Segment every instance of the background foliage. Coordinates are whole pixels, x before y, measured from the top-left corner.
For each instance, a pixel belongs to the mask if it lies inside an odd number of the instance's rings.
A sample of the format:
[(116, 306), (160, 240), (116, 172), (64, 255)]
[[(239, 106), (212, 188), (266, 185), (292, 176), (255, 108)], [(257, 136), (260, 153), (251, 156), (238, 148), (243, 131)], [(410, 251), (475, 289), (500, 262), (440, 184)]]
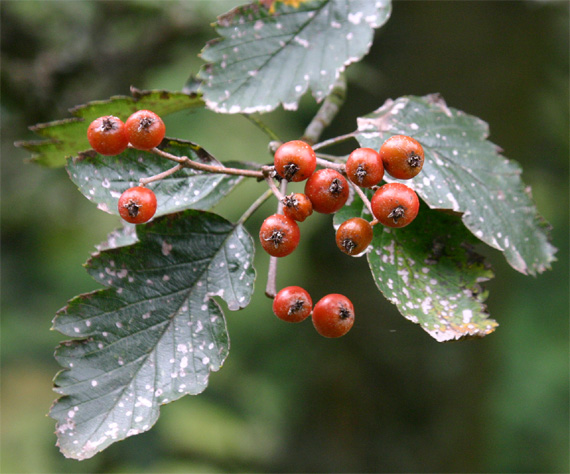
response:
[[(208, 24), (238, 1), (23, 2), (5, 1), (0, 4), (2, 67), (2, 472), (311, 472), (328, 471), (377, 472), (563, 472), (568, 470), (568, 51), (568, 8), (565, 2), (395, 2), (391, 20), (377, 33), (370, 55), (348, 69), (349, 98), (330, 130), (329, 137), (354, 130), (356, 118), (383, 104), (386, 98), (440, 92), (452, 106), (484, 119), (491, 124), (491, 140), (524, 167), (523, 180), (532, 187), (539, 211), (553, 226), (553, 244), (560, 249), (553, 270), (533, 279), (511, 270), (498, 252), (480, 247), (493, 261), (496, 278), (488, 283), (490, 314), (501, 323), (497, 331), (483, 340), (441, 345), (404, 319), (376, 290), (364, 259), (349, 259), (336, 251), (329, 216), (317, 216), (305, 225), (304, 244), (282, 264), (279, 285), (304, 284), (315, 294), (344, 290), (357, 304), (358, 320), (350, 335), (336, 342), (319, 338), (309, 326), (285, 326), (271, 314), (269, 301), (263, 296), (264, 276), (261, 271), (252, 304), (244, 311), (226, 313), (233, 349), (222, 371), (211, 376), (209, 388), (199, 397), (187, 397), (164, 408), (155, 429), (115, 445), (88, 462), (65, 461), (54, 446), (53, 421), (45, 416), (55, 396), (49, 387), (58, 367), (51, 354), (62, 336), (49, 330), (54, 313), (73, 295), (99, 288), (81, 266), (95, 247), (118, 222), (118, 218), (99, 211), (79, 193), (62, 169), (50, 170), (22, 163), (28, 153), (11, 145), (15, 140), (35, 138), (25, 130), (30, 124), (68, 117), (67, 109), (90, 100), (128, 93), (129, 86), (178, 90), (202, 62), (196, 57), (205, 42), (215, 36)], [(268, 161), (265, 136), (244, 119), (201, 111), (167, 116), (168, 135), (198, 142), (221, 160)], [(268, 118), (286, 139), (298, 137), (317, 106), (307, 97), (297, 114), (278, 111)], [(239, 216), (244, 204), (222, 203), (216, 210), (231, 220)], [(239, 189), (247, 203), (259, 193), (260, 185), (248, 182)], [(253, 231), (274, 207), (272, 203), (247, 224)], [(258, 251), (255, 266), (264, 268), (267, 257)]]

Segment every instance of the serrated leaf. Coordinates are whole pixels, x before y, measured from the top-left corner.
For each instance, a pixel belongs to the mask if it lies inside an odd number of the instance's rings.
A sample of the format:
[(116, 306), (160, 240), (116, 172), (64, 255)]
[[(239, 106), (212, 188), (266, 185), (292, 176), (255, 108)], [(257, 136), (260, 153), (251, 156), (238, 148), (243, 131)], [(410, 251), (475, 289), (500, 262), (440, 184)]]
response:
[(89, 458), (116, 441), (148, 430), (157, 421), (160, 406), (188, 394), (198, 394), (206, 388), (210, 371), (218, 371), (228, 354), (229, 340), (223, 312), (213, 297), (223, 298), (231, 311), (245, 307), (250, 302), (255, 274), (252, 264), (254, 248), (252, 239), (242, 226), (236, 226), (214, 214), (193, 210), (159, 219), (145, 226), (136, 227), (139, 241), (135, 245), (108, 250), (94, 256), (87, 264), (88, 273), (108, 288), (74, 298), (54, 319), (54, 328), (65, 335), (80, 339), (61, 343), (55, 356), (64, 369), (55, 379), (56, 391), (62, 396), (53, 406), (50, 414), (57, 422), (58, 445), (65, 456), (77, 459)]
[[(434, 95), (423, 97), (404, 97), (386, 102), (381, 108), (366, 116), (358, 119), (357, 139), (362, 146), (379, 149), (384, 140), (393, 135), (402, 134), (412, 136), (422, 144), (425, 152), (425, 161), (422, 173), (405, 183), (414, 189), (432, 209), (449, 209), (462, 214), (463, 222), (472, 233), (487, 244), (503, 252), (510, 265), (519, 272), (533, 275), (550, 268), (556, 249), (549, 243), (549, 233), (545, 222), (538, 214), (529, 192), (520, 178), (521, 170), (519, 165), (501, 155), (498, 147), (487, 140), (489, 134), (488, 125), (480, 119), (447, 106), (441, 97)], [(387, 176), (387, 181), (397, 181)]]
[(210, 43), (202, 52), (203, 59), (209, 62), (199, 73), (199, 77), (204, 81), (201, 89), (208, 107), (215, 111), (225, 113), (241, 113), (268, 112), (282, 104), (287, 109), (296, 109), (300, 97), (310, 88), (317, 101), (324, 99), (330, 92), (336, 79), (346, 66), (361, 59), (368, 51), (371, 45), (374, 31), (387, 21), (391, 12), (391, 0), (370, 1), (364, 0), (315, 0), (299, 2), (276, 2), (270, 11), (260, 5), (251, 4), (237, 8), (217, 20), (216, 30), (220, 35), (219, 39)]
[[(138, 185), (140, 179), (156, 175), (170, 168), (175, 164), (153, 153), (129, 148), (118, 156), (104, 156), (92, 151), (81, 154), (67, 163), (67, 170), (71, 179), (88, 199), (96, 203), (100, 209), (112, 214), (118, 214), (117, 203), (120, 196), (126, 189)], [(150, 183), (148, 187), (156, 194), (158, 203), (156, 217), (187, 209), (195, 209), (208, 210), (216, 204), (244, 179), (240, 176), (210, 173), (184, 168), (157, 182)], [(161, 144), (160, 148), (169, 153), (179, 157), (186, 156), (196, 162), (213, 165), (224, 166), (200, 146), (189, 141), (169, 139)], [(243, 168), (259, 166), (232, 162), (228, 166)]]
[(396, 305), (403, 316), (417, 324), (439, 342), (475, 337), (482, 337), (494, 331), (498, 323), (488, 318), (483, 301), (487, 298), (479, 284), (493, 277), (491, 270), (484, 265), (483, 260), (472, 248), (472, 243), (476, 241), (461, 224), (457, 217), (422, 207), (416, 220), (408, 226), (400, 229), (392, 229), (376, 225), (371, 250), (368, 254), (369, 265), (376, 284), (389, 301)]
[(29, 128), (45, 140), (15, 142), (16, 146), (24, 148), (32, 153), (31, 161), (44, 166), (53, 167), (60, 167), (65, 165), (66, 159), (90, 148), (86, 133), (89, 123), (100, 116), (113, 115), (125, 120), (134, 112), (141, 109), (149, 109), (162, 116), (181, 110), (198, 107), (202, 107), (204, 103), (200, 95), (194, 93), (190, 94), (157, 90), (141, 91), (131, 87), (132, 96), (113, 96), (109, 100), (95, 101), (71, 109), (72, 118), (39, 124)]

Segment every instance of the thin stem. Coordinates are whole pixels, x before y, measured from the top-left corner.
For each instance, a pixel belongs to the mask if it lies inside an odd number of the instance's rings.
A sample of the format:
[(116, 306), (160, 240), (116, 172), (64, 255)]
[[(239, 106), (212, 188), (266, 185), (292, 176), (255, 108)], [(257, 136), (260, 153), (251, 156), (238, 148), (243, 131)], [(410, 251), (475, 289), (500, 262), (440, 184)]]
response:
[(253, 177), (259, 179), (264, 179), (263, 171), (234, 168), (230, 168), (218, 165), (208, 165), (194, 161), (185, 156), (179, 157), (154, 147), (151, 152), (169, 160), (175, 161), (181, 164), (185, 167), (197, 170), (220, 174), (236, 175), (249, 177)]
[(359, 132), (355, 131), (357, 132), (352, 132), (348, 134), (343, 135), (326, 140), (316, 144), (312, 146), (315, 151), (322, 148), (340, 143), (341, 143), (357, 136)]
[(284, 197), (284, 195), (282, 195), (279, 189), (278, 189), (270, 176), (265, 176), (265, 180), (269, 187), (271, 192), (275, 195), (275, 196), (280, 202)]
[(349, 184), (352, 186), (355, 191), (359, 196), (367, 208), (371, 215), (373, 215), (373, 213), (370, 200), (368, 198), (361, 188), (355, 184), (348, 180)]
[(249, 120), (268, 136), (272, 141), (282, 142), (282, 141), (273, 130), (272, 130), (263, 122), (257, 117), (253, 115), (249, 114), (241, 114)]
[(322, 105), (315, 116), (308, 125), (301, 139), (311, 145), (317, 142), (325, 128), (329, 126), (339, 111), (345, 100), (347, 86), (345, 77), (342, 73), (334, 84), (331, 92), (325, 99)]
[(153, 176), (139, 179), (140, 186), (144, 186), (151, 182), (158, 181), (163, 179), (171, 175), (184, 168), (184, 164), (177, 164), (177, 165), (168, 170), (165, 171)]
[[(278, 261), (277, 257), (271, 256), (269, 260), (268, 271), (268, 276), (265, 293), (268, 297), (274, 299), (277, 292), (276, 287), (277, 265)], [(288, 181), (284, 179), (281, 181), (280, 192), (282, 195), (286, 195)], [(281, 214), (283, 210), (283, 202), (279, 200), (277, 211), (278, 214)]]
[(345, 165), (341, 163), (337, 163), (317, 157), (317, 164), (327, 168), (331, 168), (344, 172), (345, 166)]
[(250, 207), (246, 210), (237, 222), (237, 225), (243, 225), (268, 198), (273, 194), (271, 190), (268, 189), (254, 201)]

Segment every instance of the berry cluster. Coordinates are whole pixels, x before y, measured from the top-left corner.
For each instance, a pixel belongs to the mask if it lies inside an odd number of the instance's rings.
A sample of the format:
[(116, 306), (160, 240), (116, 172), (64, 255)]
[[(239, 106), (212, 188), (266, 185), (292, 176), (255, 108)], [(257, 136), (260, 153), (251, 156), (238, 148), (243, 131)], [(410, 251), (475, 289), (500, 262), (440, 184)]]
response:
[[(87, 137), (92, 148), (97, 152), (103, 155), (111, 156), (119, 154), (126, 150), (129, 145), (137, 150), (151, 150), (160, 144), (165, 135), (165, 126), (161, 118), (153, 112), (148, 110), (139, 110), (131, 115), (124, 123), (118, 118), (114, 116), (104, 116), (96, 119), (88, 126)], [(157, 200), (153, 191), (143, 186), (138, 186), (127, 189), (120, 197), (118, 203), (119, 214), (127, 222), (137, 224), (149, 221), (155, 214), (157, 207)]]
[(339, 294), (329, 294), (322, 298), (313, 306), (312, 299), (306, 290), (298, 286), (290, 286), (278, 291), (273, 302), (273, 311), (278, 318), (287, 322), (297, 323), (304, 320), (311, 314), (313, 324), (318, 333), (324, 337), (335, 338), (342, 336), (350, 330), (354, 322), (354, 308), (351, 302), (346, 296)]
[[(379, 186), (385, 172), (395, 178), (403, 180), (414, 178), (421, 170), (424, 162), (424, 153), (421, 144), (411, 137), (396, 134), (385, 141), (378, 152), (370, 148), (358, 148), (351, 153), (344, 165), (325, 164), (322, 169), (317, 170), (317, 157), (311, 146), (300, 140), (289, 141), (278, 148), (274, 156), (274, 166), (277, 178), (292, 182), (306, 181), (303, 193), (293, 193), (282, 198), (283, 211), (268, 217), (261, 226), (259, 236), (262, 247), (273, 257), (284, 257), (293, 252), (300, 242), (300, 231), (297, 222), (302, 222), (315, 211), (319, 213), (332, 214), (340, 210), (349, 199), (349, 186), (354, 186), (369, 208), (374, 217), (372, 223), (359, 217), (349, 219), (340, 225), (336, 233), (336, 244), (341, 251), (349, 255), (358, 255), (366, 250), (373, 238), (373, 225), (380, 223), (389, 227), (399, 228), (409, 225), (417, 216), (419, 209), (419, 200), (416, 193), (403, 183), (390, 183)], [(274, 313), (281, 319), (291, 322), (300, 322), (311, 314), (314, 326), (321, 335), (328, 337), (338, 337), (343, 335), (351, 328), (354, 321), (354, 308), (346, 296), (335, 294), (327, 295), (312, 308), (312, 301), (308, 293), (300, 287), (286, 287), (276, 295), (273, 306)], [(359, 188), (367, 188), (375, 191), (370, 202)]]

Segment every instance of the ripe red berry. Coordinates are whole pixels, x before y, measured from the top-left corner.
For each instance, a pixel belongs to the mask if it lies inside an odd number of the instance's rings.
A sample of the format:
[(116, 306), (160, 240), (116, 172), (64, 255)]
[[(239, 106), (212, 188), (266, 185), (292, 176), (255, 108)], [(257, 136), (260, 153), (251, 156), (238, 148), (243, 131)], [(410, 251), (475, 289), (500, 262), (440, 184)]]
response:
[(349, 255), (357, 255), (363, 252), (368, 246), (372, 240), (373, 236), (373, 229), (369, 222), (362, 218), (356, 217), (347, 220), (340, 225), (336, 233), (336, 242), (339, 249), (343, 252)]
[(266, 252), (275, 257), (283, 257), (288, 255), (295, 250), (299, 243), (300, 237), (300, 231), (296, 222), (292, 219), (281, 214), (273, 214), (264, 220), (260, 229), (259, 238), (262, 246)]
[(299, 193), (293, 193), (283, 198), (283, 214), (288, 217), (296, 221), (301, 222), (303, 221), (312, 214), (313, 210), (312, 204), (310, 200), (305, 194)]
[(118, 208), (120, 216), (126, 221), (130, 223), (137, 224), (143, 223), (149, 221), (154, 215), (157, 208), (157, 200), (153, 191), (144, 187), (138, 186), (127, 189), (120, 197), (118, 203)]
[(312, 321), (315, 328), (320, 335), (330, 338), (334, 338), (342, 336), (350, 330), (354, 323), (354, 319), (355, 315), (352, 303), (346, 296), (339, 294), (329, 294), (317, 302), (313, 308)]
[(346, 163), (346, 174), (351, 181), (361, 187), (368, 188), (376, 185), (382, 180), (384, 173), (384, 167), (382, 161), (378, 152), (370, 148), (356, 148), (349, 156)]
[(302, 321), (308, 317), (312, 310), (312, 300), (308, 292), (299, 286), (289, 286), (279, 291), (275, 297), (272, 308), (275, 315), (282, 320), (285, 321), (294, 323)]
[(284, 143), (280, 146), (275, 153), (274, 158), (274, 165), (276, 170), (279, 175), (289, 181), (297, 182), (305, 180), (312, 175), (316, 167), (316, 156), (314, 151), (310, 145), (300, 140), (295, 140)]
[(419, 200), (416, 193), (409, 187), (401, 183), (389, 183), (382, 186), (376, 191), (371, 200), (371, 206), (375, 218), (385, 226), (398, 228), (406, 226), (412, 222), (417, 216), (419, 209)]
[(423, 148), (419, 142), (409, 136), (401, 135), (395, 135), (386, 140), (381, 147), (379, 153), (383, 163), (385, 171), (391, 176), (398, 179), (410, 179), (417, 175), (422, 169), (424, 161), (424, 153)]
[(128, 147), (128, 139), (125, 132), (125, 125), (119, 118), (112, 116), (104, 116), (96, 119), (89, 125), (87, 132), (87, 137), (90, 144), (93, 149), (100, 154), (110, 156), (122, 153)]
[(334, 213), (343, 207), (349, 196), (349, 185), (345, 178), (338, 172), (329, 168), (325, 168), (315, 172), (305, 183), (305, 193), (310, 200), (315, 211), (320, 213), (329, 214)]
[(150, 150), (160, 144), (165, 135), (165, 126), (161, 118), (153, 112), (148, 110), (139, 110), (130, 116), (125, 123), (126, 134), (129, 141), (134, 148), (142, 150)]

